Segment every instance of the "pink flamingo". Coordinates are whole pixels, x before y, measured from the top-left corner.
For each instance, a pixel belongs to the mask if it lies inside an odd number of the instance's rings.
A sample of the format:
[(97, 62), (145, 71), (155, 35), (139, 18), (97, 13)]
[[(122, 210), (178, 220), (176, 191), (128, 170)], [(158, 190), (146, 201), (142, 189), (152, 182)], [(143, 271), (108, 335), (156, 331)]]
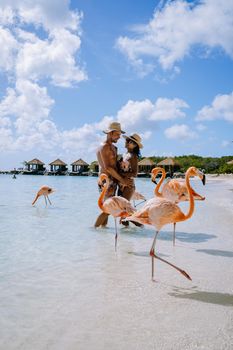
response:
[[(164, 184), (161, 192), (159, 192), (159, 190), (166, 176), (166, 173), (164, 169), (165, 168), (157, 167), (151, 170), (151, 181), (158, 185), (155, 188), (154, 193), (156, 197), (162, 198), (166, 198), (177, 203), (177, 202), (184, 201), (188, 201), (189, 199), (189, 195), (187, 187), (185, 181), (181, 180), (173, 179), (169, 180), (168, 182)], [(202, 196), (195, 192), (193, 188), (190, 186), (193, 196), (195, 200), (205, 200), (205, 197)], [(202, 179), (200, 180), (204, 179), (203, 182), (204, 186), (205, 184), (205, 178), (204, 174), (200, 171), (198, 176)], [(174, 221), (173, 238), (173, 245), (175, 245), (175, 232), (176, 224)], [(157, 174), (161, 172), (162, 176), (157, 184), (155, 179), (156, 179)]]
[(44, 196), (46, 205), (47, 205), (47, 198), (48, 200), (51, 206), (51, 204), (52, 204), (48, 196), (50, 194), (54, 192), (55, 190), (48, 186), (44, 185), (39, 189), (39, 190), (36, 195), (34, 201), (33, 199), (32, 205), (34, 205), (38, 198), (43, 195)]
[[(168, 182), (164, 184), (161, 192), (159, 192), (159, 190), (166, 176), (166, 173), (164, 169), (165, 168), (157, 167), (151, 170), (151, 181), (158, 185), (155, 188), (154, 193), (157, 197), (161, 197), (169, 199), (175, 202), (176, 201), (180, 202), (181, 201), (187, 201), (189, 200), (189, 196), (187, 187), (185, 183), (186, 182), (181, 179), (172, 179), (168, 181)], [(195, 200), (205, 200), (205, 197), (202, 196), (195, 192), (193, 188), (191, 187), (192, 192)], [(161, 172), (162, 176), (157, 184), (155, 179), (156, 179), (157, 174)], [(201, 171), (199, 177), (202, 179), (204, 175)]]
[(113, 216), (114, 217), (115, 225), (115, 249), (116, 251), (117, 243), (117, 238), (118, 237), (117, 226), (116, 217), (124, 218), (134, 213), (135, 211), (130, 202), (124, 198), (119, 196), (115, 196), (104, 199), (105, 197), (106, 192), (109, 186), (109, 179), (107, 175), (105, 174), (101, 174), (99, 179), (99, 183), (103, 183), (104, 180), (105, 182), (103, 189), (98, 200), (98, 205), (100, 209), (104, 212)]
[(136, 221), (142, 224), (148, 224), (154, 226), (156, 229), (156, 233), (151, 247), (150, 254), (152, 258), (152, 280), (154, 277), (154, 257), (168, 264), (176, 269), (181, 273), (187, 278), (191, 281), (191, 277), (183, 270), (172, 264), (166, 260), (159, 257), (155, 254), (154, 249), (156, 241), (157, 236), (162, 227), (167, 224), (171, 223), (184, 221), (189, 219), (193, 215), (194, 209), (194, 198), (190, 184), (189, 178), (192, 176), (202, 177), (202, 182), (204, 182), (204, 176), (196, 167), (191, 167), (186, 171), (185, 180), (189, 195), (189, 209), (187, 214), (184, 214), (176, 203), (168, 199), (164, 198), (159, 198), (149, 201), (144, 205), (142, 209), (138, 211), (129, 217), (125, 219), (129, 221), (131, 220)]

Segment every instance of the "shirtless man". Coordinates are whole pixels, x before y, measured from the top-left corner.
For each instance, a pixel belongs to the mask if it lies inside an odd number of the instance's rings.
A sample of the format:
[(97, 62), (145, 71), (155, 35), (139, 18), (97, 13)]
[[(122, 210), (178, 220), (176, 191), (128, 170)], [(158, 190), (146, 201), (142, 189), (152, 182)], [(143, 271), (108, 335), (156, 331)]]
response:
[[(117, 188), (117, 183), (119, 182), (124, 185), (129, 186), (132, 184), (132, 179), (128, 178), (125, 178), (118, 173), (117, 168), (117, 148), (114, 144), (118, 141), (122, 134), (126, 133), (121, 130), (121, 125), (117, 122), (111, 122), (108, 129), (103, 131), (107, 136), (106, 140), (103, 145), (101, 145), (97, 151), (97, 157), (100, 168), (100, 174), (103, 173), (107, 174), (110, 180), (110, 185), (105, 197), (106, 198), (114, 196)], [(106, 226), (108, 219), (108, 214), (102, 212), (98, 217), (95, 223), (95, 227)]]

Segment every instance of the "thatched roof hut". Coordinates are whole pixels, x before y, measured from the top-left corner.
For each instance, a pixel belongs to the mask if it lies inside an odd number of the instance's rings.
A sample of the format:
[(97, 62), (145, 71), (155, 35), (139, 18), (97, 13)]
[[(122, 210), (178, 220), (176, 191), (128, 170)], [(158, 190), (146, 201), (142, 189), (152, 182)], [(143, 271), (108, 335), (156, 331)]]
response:
[(62, 161), (63, 160), (57, 159), (56, 160), (50, 163), (49, 162), (50, 167), (50, 171), (53, 172), (60, 173), (64, 173), (68, 170), (67, 168), (67, 164)]
[(99, 165), (98, 161), (95, 161), (91, 162), (91, 163), (89, 167), (92, 173), (96, 175), (98, 175), (99, 171)]
[(45, 170), (44, 163), (38, 159), (36, 158), (31, 160), (27, 162), (26, 161), (26, 166), (28, 171), (43, 171)]
[(89, 164), (84, 161), (85, 160), (79, 159), (77, 160), (70, 165), (84, 166), (89, 166)]
[(157, 166), (174, 166), (179, 164), (172, 158), (167, 158), (163, 160), (158, 163), (157, 162)]
[(139, 173), (142, 172), (146, 173), (146, 174), (150, 173), (153, 168), (154, 168), (155, 164), (150, 158), (145, 158), (141, 160), (138, 164), (138, 169)]
[(63, 160), (57, 159), (56, 160), (48, 164), (51, 166), (51, 165), (56, 166), (66, 166), (67, 164), (62, 161)]
[(32, 160), (27, 162), (27, 164), (34, 165), (34, 164), (38, 165), (42, 165), (46, 164), (44, 163), (38, 159), (36, 158), (35, 158)]
[(172, 158), (167, 158), (163, 160), (158, 163), (157, 162), (157, 166), (161, 166), (165, 167), (165, 170), (167, 166), (171, 175), (173, 174), (175, 166), (176, 168), (180, 168), (180, 166), (178, 162)]
[(71, 164), (72, 168), (72, 172), (77, 173), (75, 172), (80, 173), (88, 171), (89, 164), (84, 161), (85, 160), (79, 159), (77, 160)]
[(233, 160), (231, 160), (226, 163), (229, 165), (233, 165)]

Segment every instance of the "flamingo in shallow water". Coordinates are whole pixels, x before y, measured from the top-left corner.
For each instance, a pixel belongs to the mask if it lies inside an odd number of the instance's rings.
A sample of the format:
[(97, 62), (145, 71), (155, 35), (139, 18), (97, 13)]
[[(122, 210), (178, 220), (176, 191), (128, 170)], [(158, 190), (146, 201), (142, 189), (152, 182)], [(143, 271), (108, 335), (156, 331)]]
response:
[[(143, 207), (131, 216), (125, 219), (129, 221), (131, 220), (136, 221), (142, 224), (148, 224), (154, 226), (156, 229), (156, 233), (151, 247), (150, 254), (152, 258), (152, 280), (154, 277), (154, 257), (170, 265), (176, 269), (180, 272), (187, 278), (191, 280), (191, 277), (183, 270), (163, 259), (157, 256), (154, 251), (157, 236), (162, 227), (167, 224), (171, 223), (184, 221), (189, 219), (193, 215), (194, 209), (194, 198), (190, 184), (189, 178), (192, 176), (197, 176), (201, 178), (202, 174), (196, 167), (191, 167), (186, 171), (185, 180), (189, 195), (189, 209), (187, 214), (184, 214), (176, 203), (168, 199), (164, 198), (156, 198), (152, 200), (147, 202)], [(205, 177), (203, 177), (201, 182), (204, 182)]]
[(38, 198), (43, 195), (44, 196), (46, 205), (47, 205), (47, 198), (48, 200), (51, 206), (51, 204), (52, 204), (48, 196), (50, 194), (54, 192), (54, 188), (53, 190), (51, 187), (44, 185), (39, 189), (39, 190), (36, 195), (34, 201), (33, 199), (32, 205), (34, 205)]
[(105, 174), (101, 174), (99, 178), (99, 183), (103, 183), (104, 180), (105, 182), (103, 189), (98, 200), (98, 205), (101, 210), (105, 213), (110, 214), (114, 217), (115, 225), (115, 249), (116, 251), (117, 243), (117, 235), (118, 237), (117, 228), (117, 224), (116, 219), (117, 217), (124, 218), (132, 214), (136, 211), (132, 206), (130, 202), (124, 198), (119, 196), (116, 196), (110, 197), (106, 199), (104, 198), (107, 190), (109, 186), (109, 179), (107, 175)]
[[(177, 202), (184, 201), (188, 201), (189, 199), (189, 195), (187, 187), (185, 182), (181, 179), (172, 179), (167, 182), (164, 184), (161, 192), (159, 192), (159, 190), (166, 176), (166, 173), (164, 169), (165, 168), (157, 167), (151, 170), (151, 181), (158, 185), (155, 188), (154, 193), (157, 197), (161, 197), (169, 199), (175, 202), (176, 200)], [(195, 200), (205, 200), (205, 197), (202, 196), (195, 192), (193, 188), (191, 186), (192, 193), (194, 197)], [(156, 179), (157, 174), (161, 172), (162, 176), (157, 184), (155, 179)], [(201, 171), (199, 177), (202, 179), (204, 175)]]
[[(165, 168), (157, 167), (151, 170), (151, 180), (157, 185), (155, 188), (154, 193), (156, 197), (170, 199), (170, 200), (175, 202), (188, 201), (189, 199), (189, 195), (187, 187), (185, 181), (176, 179), (172, 179), (167, 182), (164, 184), (161, 192), (159, 192), (159, 190), (166, 176), (166, 173), (164, 169)], [(202, 196), (195, 192), (193, 188), (190, 186), (193, 196), (195, 200), (205, 200), (205, 197)], [(205, 186), (205, 178), (204, 174), (200, 171), (198, 176), (202, 179), (200, 180), (204, 179), (203, 183)], [(173, 245), (175, 245), (175, 230), (176, 224), (174, 221), (173, 238)], [(155, 179), (156, 179), (157, 174), (161, 172), (162, 176), (157, 184)]]

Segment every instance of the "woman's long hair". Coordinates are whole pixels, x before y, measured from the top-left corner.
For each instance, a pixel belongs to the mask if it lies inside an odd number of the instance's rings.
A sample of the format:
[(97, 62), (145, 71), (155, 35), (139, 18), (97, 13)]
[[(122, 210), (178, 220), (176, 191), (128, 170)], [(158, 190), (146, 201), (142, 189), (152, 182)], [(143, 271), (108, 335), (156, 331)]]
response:
[(139, 160), (141, 157), (141, 153), (139, 147), (136, 142), (134, 142), (136, 146), (132, 151), (133, 154), (137, 154), (136, 155), (138, 158)]

